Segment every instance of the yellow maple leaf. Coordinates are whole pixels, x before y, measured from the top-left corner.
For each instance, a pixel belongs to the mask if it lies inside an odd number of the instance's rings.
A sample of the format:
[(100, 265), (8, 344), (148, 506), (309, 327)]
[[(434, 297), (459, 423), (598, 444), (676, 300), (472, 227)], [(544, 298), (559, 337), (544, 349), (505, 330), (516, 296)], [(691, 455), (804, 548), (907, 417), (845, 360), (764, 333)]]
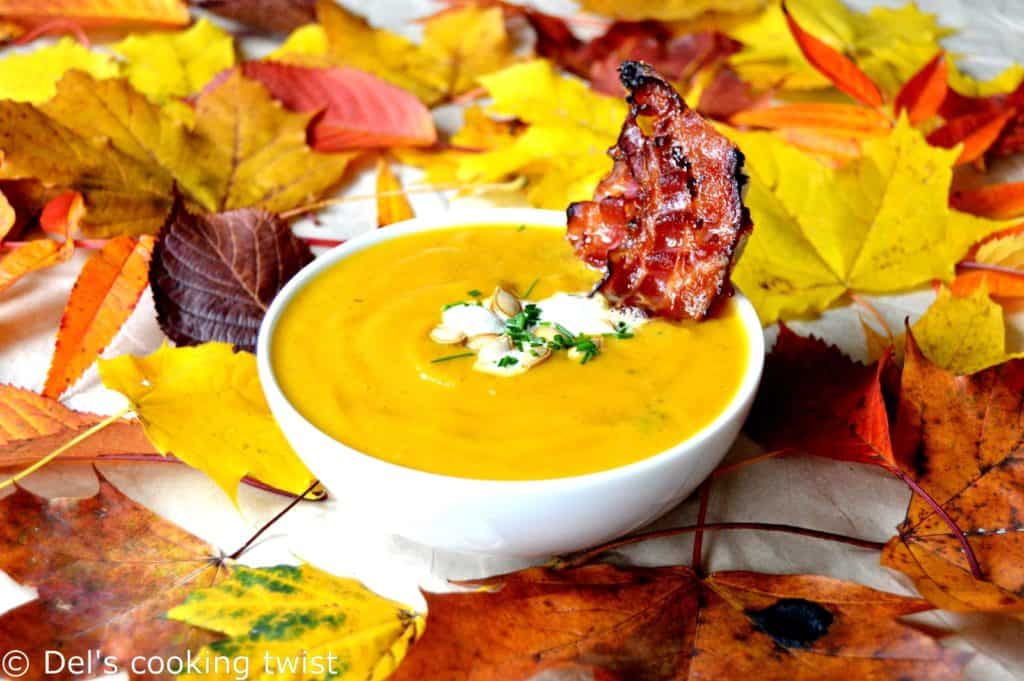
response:
[(934, 363), (947, 370), (960, 375), (970, 374), (1023, 355), (1021, 353), (1012, 354), (1006, 352), (1006, 332), (1002, 308), (990, 298), (983, 286), (963, 298), (955, 296), (944, 286), (935, 300), (922, 317), (912, 327), (914, 337), (925, 356)]
[(755, 227), (732, 278), (755, 304), (763, 322), (823, 311), (848, 292), (887, 293), (905, 290), (936, 278), (948, 282), (954, 275), (954, 265), (975, 241), (1007, 225), (948, 209), (947, 200), (953, 167), (960, 149), (945, 150), (929, 146), (921, 133), (910, 126), (904, 115), (889, 136), (864, 141), (863, 156), (833, 170), (768, 133), (732, 133), (746, 155), (750, 186), (746, 199)]
[[(952, 32), (938, 25), (934, 15), (922, 13), (911, 3), (900, 9), (876, 7), (864, 15), (850, 10), (839, 0), (789, 0), (785, 5), (800, 26), (835, 49), (848, 55), (870, 76), (884, 93), (892, 95), (941, 49), (939, 39)], [(779, 0), (773, 0), (763, 12), (749, 19), (733, 23), (727, 30), (728, 34), (745, 45), (740, 52), (730, 57), (730, 61), (741, 77), (758, 88), (811, 89), (828, 87), (831, 83), (807, 61), (789, 31)]]
[(288, 35), (281, 45), (267, 55), (266, 60), (288, 61), (297, 56), (323, 56), (327, 54), (328, 47), (326, 34), (321, 24), (306, 24), (295, 29)]
[(313, 476), (292, 450), (270, 412), (258, 379), (255, 356), (247, 352), (235, 352), (230, 344), (210, 342), (198, 346), (173, 348), (166, 344), (149, 356), (139, 357), (127, 355), (99, 361), (99, 372), (104, 385), (126, 396), (153, 446), (163, 454), (172, 454), (189, 465), (204, 472), (235, 501), (240, 480), (248, 475), (274, 487), (298, 494), (309, 486)]
[(287, 112), (260, 84), (246, 79), (236, 72), (197, 100), (194, 111), (178, 106), (158, 107), (121, 79), (97, 80), (82, 72), (71, 71), (59, 82), (57, 95), (42, 106), (0, 101), (0, 150), (4, 155), (0, 179), (37, 178), (47, 185), (79, 190), (84, 194), (88, 210), (81, 226), (88, 236), (152, 233), (160, 227), (171, 206), (174, 185), (196, 206), (209, 212), (256, 205), (277, 212), (311, 201), (338, 182), (353, 154), (318, 154), (306, 146), (306, 127), (311, 115)]
[(949, 86), (961, 94), (976, 97), (982, 97), (1008, 93), (1016, 89), (1024, 79), (1024, 65), (1013, 63), (990, 80), (979, 80), (961, 70), (954, 65), (949, 69), (948, 76)]
[(64, 37), (54, 44), (25, 53), (15, 54), (0, 59), (0, 98), (21, 102), (40, 103), (47, 101), (56, 94), (56, 85), (65, 72), (74, 69), (85, 71), (98, 78), (111, 78), (120, 75), (119, 64), (110, 56), (89, 50), (70, 38)]
[(424, 631), (425, 618), (402, 605), (376, 595), (355, 580), (336, 577), (309, 565), (295, 566), (282, 565), (266, 568), (233, 567), (230, 577), (217, 586), (197, 590), (167, 614), (169, 618), (222, 633), (230, 637), (200, 649), (196, 660), (203, 673), (178, 676), (185, 681), (204, 679), (234, 681), (239, 678), (237, 669), (213, 665), (218, 656), (244, 660), (248, 680), (304, 681), (310, 679), (382, 681), (396, 669), (410, 647)]
[[(615, 142), (627, 110), (623, 100), (596, 93), (578, 80), (560, 75), (547, 60), (534, 60), (513, 66), (478, 79), (495, 101), (486, 111), (493, 116), (517, 119), (528, 125), (523, 132), (486, 133), (496, 146), (481, 153), (456, 152), (453, 174), (458, 181), (466, 183), (494, 182), (516, 174), (527, 179), (527, 197), (535, 206), (564, 209), (569, 202), (589, 198), (596, 184), (610, 170), (611, 162), (605, 151)], [(485, 129), (477, 122), (477, 131)], [(469, 140), (468, 132), (462, 139)]]
[(513, 55), (502, 12), (499, 7), (483, 8), (470, 6), (441, 13), (427, 20), (424, 25), (424, 42), (420, 45), (389, 31), (373, 28), (362, 18), (337, 5), (331, 0), (321, 0), (317, 6), (317, 12), (327, 40), (329, 58), (335, 63), (351, 66), (374, 74), (414, 94), (428, 105), (433, 105), (471, 89), (479, 76), (492, 72), (511, 62)]
[(234, 65), (234, 46), (232, 36), (204, 18), (185, 31), (157, 32), (129, 36), (110, 47), (125, 57), (124, 74), (134, 88), (156, 102), (161, 103), (171, 98), (188, 96), (198, 91), (218, 73)]
[(764, 6), (766, 0), (581, 0), (581, 6), (588, 11), (625, 20), (636, 21), (647, 19), (670, 21), (691, 19), (708, 12), (727, 13), (753, 12)]

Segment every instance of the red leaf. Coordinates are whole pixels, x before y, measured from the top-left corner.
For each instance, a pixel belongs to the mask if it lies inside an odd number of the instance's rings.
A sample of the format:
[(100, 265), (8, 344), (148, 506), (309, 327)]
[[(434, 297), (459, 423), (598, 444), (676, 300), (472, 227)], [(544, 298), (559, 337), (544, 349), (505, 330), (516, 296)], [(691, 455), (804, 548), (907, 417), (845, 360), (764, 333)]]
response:
[(311, 146), (319, 151), (331, 152), (352, 149), (403, 146), (427, 146), (436, 142), (437, 136), (430, 112), (414, 95), (368, 73), (349, 67), (318, 68), (263, 61), (250, 61), (241, 66), (244, 76), (259, 81), (289, 109), (301, 112), (319, 112), (312, 122), (310, 130)]
[(1016, 113), (1012, 110), (1003, 112), (968, 114), (953, 119), (927, 136), (927, 141), (934, 146), (950, 148), (962, 143), (963, 147), (961, 153), (956, 162), (957, 165), (968, 163), (980, 158), (991, 148), (1010, 119)]
[(1024, 215), (1024, 181), (986, 186), (974, 189), (956, 191), (951, 194), (950, 205), (955, 209), (976, 215), (993, 219), (1012, 219)]
[(926, 120), (937, 114), (948, 92), (948, 66), (943, 51), (939, 53), (923, 67), (909, 80), (901, 88), (894, 101), (894, 109), (896, 113), (906, 110), (910, 123), (917, 124)]
[(882, 378), (888, 366), (887, 356), (875, 365), (864, 365), (851, 361), (836, 348), (816, 338), (798, 336), (782, 323), (777, 341), (766, 362), (761, 387), (749, 419), (745, 427), (750, 436), (769, 449), (798, 449), (819, 457), (880, 465), (891, 469), (896, 465), (890, 438), (889, 419), (882, 391)]
[(861, 103), (874, 107), (880, 106), (884, 101), (876, 84), (848, 58), (801, 28), (792, 17), (783, 3), (783, 10), (791, 33), (807, 60), (839, 89)]

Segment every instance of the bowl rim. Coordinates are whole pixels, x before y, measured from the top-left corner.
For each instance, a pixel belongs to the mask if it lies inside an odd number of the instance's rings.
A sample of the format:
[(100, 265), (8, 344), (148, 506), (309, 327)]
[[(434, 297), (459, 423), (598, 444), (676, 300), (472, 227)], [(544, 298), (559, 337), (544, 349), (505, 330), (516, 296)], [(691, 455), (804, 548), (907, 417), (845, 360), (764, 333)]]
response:
[[(710, 422), (693, 434), (669, 448), (631, 463), (600, 471), (556, 478), (509, 480), (461, 477), (421, 470), (389, 462), (361, 451), (326, 433), (305, 417), (291, 402), (278, 383), (270, 358), (274, 332), (284, 310), (299, 291), (322, 272), (347, 257), (381, 242), (415, 233), (476, 225), (501, 226), (525, 224), (565, 229), (567, 215), (562, 211), (528, 208), (482, 208), (453, 210), (429, 216), (417, 217), (359, 235), (321, 254), (294, 276), (274, 298), (261, 323), (258, 334), (256, 357), (260, 382), (268, 402), (286, 410), (290, 418), (338, 445), (365, 465), (375, 467), (384, 475), (406, 478), (410, 482), (478, 487), (485, 486), (488, 490), (545, 491), (567, 485), (596, 484), (647, 473), (674, 459), (695, 453), (741, 415), (758, 389), (765, 358), (765, 344), (761, 322), (751, 302), (737, 289), (732, 298), (748, 336), (748, 363), (740, 384), (726, 407)], [(303, 454), (295, 448), (301, 460)]]

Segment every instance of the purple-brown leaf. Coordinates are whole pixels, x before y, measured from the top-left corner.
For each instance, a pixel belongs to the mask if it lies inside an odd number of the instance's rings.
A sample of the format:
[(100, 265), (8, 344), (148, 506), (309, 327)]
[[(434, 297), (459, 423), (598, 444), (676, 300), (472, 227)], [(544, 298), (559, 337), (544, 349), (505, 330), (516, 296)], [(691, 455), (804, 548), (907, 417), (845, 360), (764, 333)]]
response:
[(271, 32), (286, 32), (308, 23), (316, 22), (316, 0), (190, 0), (190, 4), (259, 30)]
[(150, 280), (160, 326), (170, 338), (180, 345), (192, 345), (210, 341), (228, 342), (243, 350), (254, 351), (260, 323), (271, 301), (289, 279), (313, 258), (307, 246), (293, 235), (287, 223), (274, 214), (256, 208), (245, 208), (216, 214), (192, 215), (178, 200), (162, 229), (153, 253)]

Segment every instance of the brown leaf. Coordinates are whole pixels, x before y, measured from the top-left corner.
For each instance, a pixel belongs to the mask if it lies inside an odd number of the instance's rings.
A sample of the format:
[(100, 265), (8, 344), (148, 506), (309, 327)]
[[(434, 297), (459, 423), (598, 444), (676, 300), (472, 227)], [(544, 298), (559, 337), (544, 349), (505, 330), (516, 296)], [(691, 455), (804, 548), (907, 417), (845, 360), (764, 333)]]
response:
[(777, 341), (766, 360), (761, 385), (745, 429), (750, 436), (768, 449), (796, 449), (820, 457), (874, 464), (890, 469), (897, 466), (891, 445), (889, 421), (881, 381), (887, 368), (886, 358), (875, 365), (867, 366), (852, 361), (836, 348), (816, 338), (799, 336), (781, 323)]
[(276, 215), (259, 209), (249, 208), (207, 215), (195, 215), (187, 211), (180, 199), (175, 204), (158, 238), (150, 271), (150, 280), (160, 326), (171, 339), (182, 345), (192, 345), (210, 341), (233, 343), (239, 349), (254, 351), (260, 323), (272, 299), (290, 278), (312, 259), (309, 248), (293, 235), (288, 225)]
[(921, 352), (912, 335), (908, 333), (895, 440), (901, 457), (910, 464), (910, 475), (939, 502), (946, 513), (965, 531), (985, 577), (978, 580), (971, 575), (964, 553), (939, 514), (917, 496), (912, 499), (898, 536), (891, 539), (883, 554), (883, 564), (908, 574), (924, 597), (941, 608), (956, 611), (988, 611), (1024, 615), (1024, 457), (1021, 453), (1024, 440), (1024, 360), (1013, 360), (968, 376), (956, 376), (934, 365)]
[(189, 0), (191, 5), (201, 8), (259, 30), (269, 32), (286, 32), (316, 20), (316, 0)]
[[(941, 647), (934, 639), (896, 621), (898, 617), (929, 608), (924, 602), (825, 577), (731, 572), (716, 573), (703, 581), (686, 567), (621, 568), (600, 564), (564, 570), (534, 568), (474, 583), (489, 588), (468, 593), (428, 594), (427, 630), (392, 677), (391, 681), (509, 681), (619, 678), (634, 681), (671, 681), (689, 679), (791, 681), (830, 678), (869, 678), (878, 680), (931, 681), (959, 679), (964, 655)], [(589, 667), (607, 675), (578, 675)]]
[[(24, 389), (8, 385), (0, 385), (0, 468), (24, 467), (33, 463), (104, 419), (99, 415), (71, 410), (55, 400)], [(118, 420), (61, 454), (61, 460), (75, 459), (92, 461), (104, 455), (145, 454), (157, 454), (146, 438), (138, 421)]]
[(382, 158), (378, 160), (376, 188), (377, 198), (377, 226), (382, 227), (414, 217), (414, 213), (400, 182), (386, 159)]
[(66, 656), (115, 655), (123, 665), (135, 655), (168, 657), (196, 650), (214, 636), (161, 616), (195, 588), (216, 584), (227, 574), (216, 549), (132, 501), (101, 476), (97, 495), (84, 499), (60, 498), (48, 500), (21, 489), (0, 501), (0, 568), (17, 581), (36, 588), (39, 597), (0, 616), (0, 649), (19, 649), (28, 655), (30, 666), (24, 678), (29, 681), (93, 677), (104, 672), (101, 667), (89, 672), (45, 674), (44, 659), (47, 650), (59, 650)]
[(130, 316), (147, 284), (149, 264), (154, 242), (153, 237), (144, 235), (137, 240), (124, 236), (112, 238), (85, 263), (68, 298), (58, 331), (54, 353), (42, 394), (55, 399), (77, 381), (113, 338)]

